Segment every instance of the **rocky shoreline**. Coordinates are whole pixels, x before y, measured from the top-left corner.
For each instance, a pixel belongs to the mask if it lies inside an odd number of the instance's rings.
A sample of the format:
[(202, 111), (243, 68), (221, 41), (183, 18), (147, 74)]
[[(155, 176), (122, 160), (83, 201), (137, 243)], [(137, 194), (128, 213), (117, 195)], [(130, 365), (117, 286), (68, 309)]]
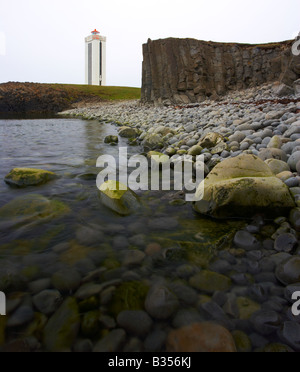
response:
[[(22, 271), (22, 279), (17, 274), (14, 278), (0, 277), (0, 290), (8, 289), (9, 317), (4, 321), (0, 317), (0, 346), (5, 351), (64, 351), (87, 352), (150, 351), (154, 352), (169, 351), (289, 352), (300, 351), (300, 334), (299, 317), (292, 314), (292, 294), (300, 289), (300, 180), (299, 173), (300, 151), (300, 99), (294, 96), (284, 97), (281, 102), (273, 93), (270, 84), (258, 88), (232, 93), (220, 101), (207, 101), (198, 105), (159, 107), (141, 105), (138, 101), (103, 103), (62, 112), (62, 116), (81, 117), (94, 121), (92, 125), (111, 122), (119, 126), (119, 135), (128, 138), (128, 144), (143, 146), (145, 152), (152, 151), (170, 155), (204, 155), (206, 180), (228, 182), (240, 178), (253, 178), (257, 183), (258, 194), (254, 195), (259, 201), (263, 190), (266, 200), (271, 186), (282, 191), (268, 206), (275, 212), (278, 201), (287, 203), (285, 213), (279, 212), (267, 217), (255, 213), (242, 202), (250, 198), (249, 186), (242, 184), (243, 198), (236, 199), (236, 193), (231, 199), (239, 202), (243, 218), (225, 226), (228, 216), (223, 215), (217, 228), (210, 218), (189, 222), (186, 212), (190, 205), (181, 200), (183, 195), (170, 193), (152, 201), (153, 211), (136, 221), (124, 218), (120, 224), (95, 223), (89, 220), (87, 225), (76, 226), (73, 239), (50, 247), (46, 259), (37, 254), (32, 258), (24, 256), (30, 270), (42, 267), (43, 276), (39, 278), (39, 272)], [(0, 217), (39, 212), (45, 218), (69, 214), (70, 208), (66, 205), (35, 194), (19, 197), (0, 209)], [(15, 169), (6, 178), (7, 183), (21, 186), (36, 185), (48, 181), (48, 175), (40, 171)], [(184, 228), (191, 238), (173, 240), (163, 234)], [(158, 210), (164, 202), (179, 212), (180, 218), (174, 212)], [(109, 136), (107, 143), (117, 144), (119, 136)], [(210, 227), (221, 230), (218, 242), (212, 238), (217, 232)], [(203, 239), (206, 227), (210, 232), (208, 240)], [(22, 337), (14, 330), (22, 330)]]

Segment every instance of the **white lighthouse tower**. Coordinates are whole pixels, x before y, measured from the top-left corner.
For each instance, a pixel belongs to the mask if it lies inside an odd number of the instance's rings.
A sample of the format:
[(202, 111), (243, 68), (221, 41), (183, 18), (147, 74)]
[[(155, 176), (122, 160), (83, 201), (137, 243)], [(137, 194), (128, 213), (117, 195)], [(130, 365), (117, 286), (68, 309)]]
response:
[(89, 85), (106, 85), (106, 37), (100, 35), (99, 31), (95, 30), (91, 32), (91, 35), (85, 38), (85, 83)]

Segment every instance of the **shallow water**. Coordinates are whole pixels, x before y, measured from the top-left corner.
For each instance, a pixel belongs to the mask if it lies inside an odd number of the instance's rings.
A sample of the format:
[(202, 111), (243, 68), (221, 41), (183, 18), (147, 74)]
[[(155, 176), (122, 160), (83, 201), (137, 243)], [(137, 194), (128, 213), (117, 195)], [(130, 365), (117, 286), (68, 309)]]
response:
[[(100, 267), (104, 267), (106, 271), (104, 275), (91, 281), (101, 283), (114, 279), (146, 281), (149, 286), (153, 283), (165, 281), (169, 283), (179, 280), (187, 284), (184, 280), (201, 269), (206, 268), (219, 249), (230, 247), (233, 233), (245, 223), (240, 221), (218, 222), (203, 218), (193, 212), (191, 205), (178, 201), (182, 196), (174, 196), (174, 192), (138, 192), (142, 205), (141, 209), (131, 216), (123, 217), (114, 213), (101, 204), (95, 178), (100, 170), (96, 168), (97, 157), (104, 154), (113, 155), (118, 160), (118, 148), (103, 143), (106, 135), (117, 135), (117, 127), (111, 124), (75, 119), (9, 120), (0, 120), (0, 209), (13, 199), (32, 194), (38, 194), (50, 200), (62, 202), (69, 210), (61, 216), (16, 216), (0, 219), (0, 283), (10, 297), (10, 293), (22, 291), (30, 292), (28, 284), (42, 278), (49, 278), (58, 271), (75, 268), (83, 278)], [(9, 187), (2, 179), (15, 167), (28, 167), (45, 169), (57, 173), (60, 177), (56, 180), (42, 186), (19, 189)], [(127, 253), (132, 250), (146, 252), (145, 258), (140, 262), (126, 263)], [(143, 150), (138, 147), (128, 147), (129, 155), (139, 153)], [(7, 342), (14, 339), (13, 327), (7, 331)], [(119, 146), (127, 146), (126, 140), (120, 139)], [(112, 315), (107, 305), (106, 311), (108, 315)], [(188, 304), (183, 304), (182, 308), (189, 308)]]

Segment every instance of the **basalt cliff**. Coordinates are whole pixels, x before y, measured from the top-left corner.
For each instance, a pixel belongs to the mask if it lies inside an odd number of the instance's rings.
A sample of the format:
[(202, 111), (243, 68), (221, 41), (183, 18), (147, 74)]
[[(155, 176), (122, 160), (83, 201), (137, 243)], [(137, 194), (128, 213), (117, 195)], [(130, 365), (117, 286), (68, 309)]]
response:
[(169, 38), (153, 41), (149, 39), (147, 43), (143, 45), (143, 67), (142, 102), (164, 104), (185, 104), (201, 102), (209, 98), (216, 99), (232, 90), (240, 90), (261, 85), (270, 82), (276, 82), (275, 88), (279, 96), (285, 96), (296, 93), (295, 82), (300, 78), (300, 56), (296, 56), (291, 52), (295, 40), (260, 45), (208, 42), (191, 39), (179, 39)]

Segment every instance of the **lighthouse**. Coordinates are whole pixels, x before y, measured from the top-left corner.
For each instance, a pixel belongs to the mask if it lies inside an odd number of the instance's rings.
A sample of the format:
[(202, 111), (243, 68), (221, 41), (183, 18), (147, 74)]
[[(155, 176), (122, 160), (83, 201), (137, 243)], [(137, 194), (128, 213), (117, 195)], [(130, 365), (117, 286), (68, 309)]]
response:
[(89, 36), (85, 38), (85, 83), (89, 85), (96, 85), (101, 86), (106, 85), (106, 37), (100, 35), (100, 32), (95, 29)]

